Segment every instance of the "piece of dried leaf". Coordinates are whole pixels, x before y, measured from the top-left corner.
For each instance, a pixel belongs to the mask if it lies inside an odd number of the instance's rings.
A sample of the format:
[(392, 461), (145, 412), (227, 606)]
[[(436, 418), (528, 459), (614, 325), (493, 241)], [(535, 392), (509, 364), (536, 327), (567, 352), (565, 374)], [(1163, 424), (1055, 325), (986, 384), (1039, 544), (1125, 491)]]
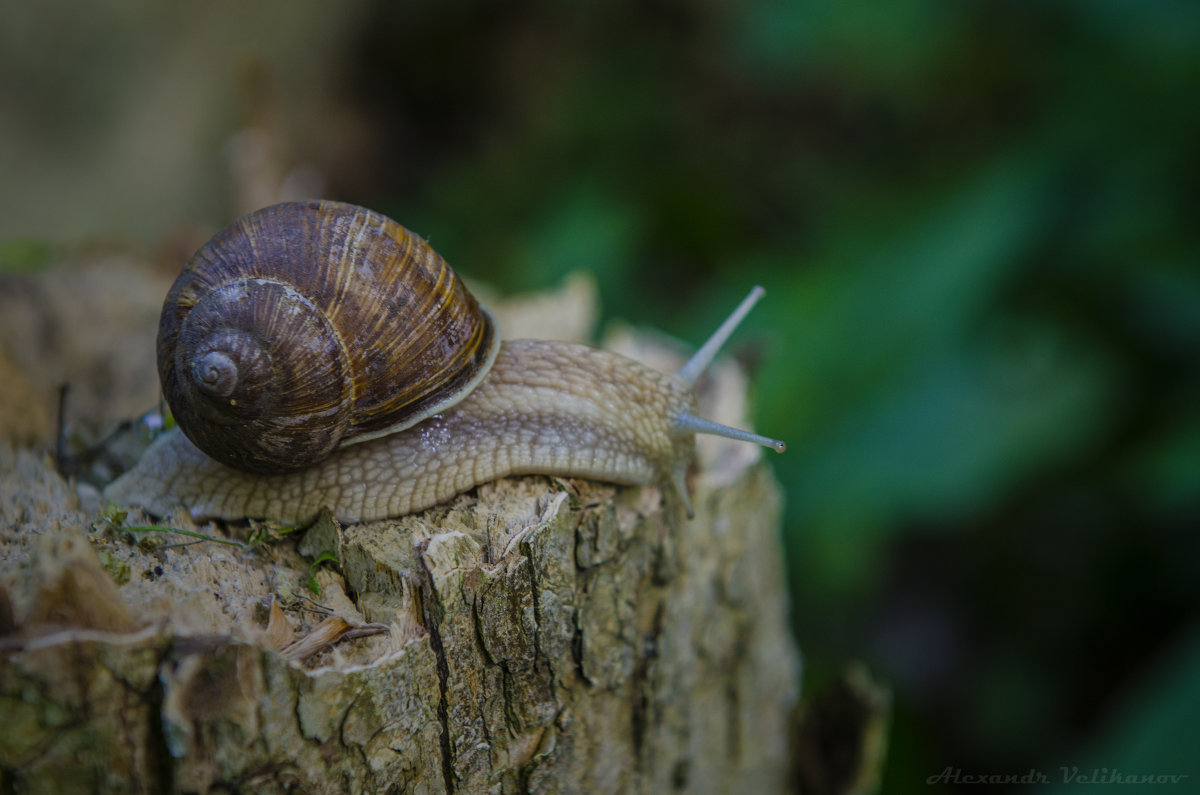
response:
[(306, 636), (295, 641), (284, 648), (282, 652), (288, 659), (299, 662), (307, 659), (342, 640), (368, 636), (388, 632), (389, 626), (381, 624), (366, 624), (349, 621), (340, 616), (331, 616), (320, 623)]
[(294, 641), (294, 632), (287, 618), (274, 595), (271, 594), (269, 616), (266, 631), (266, 640), (269, 647), (277, 651), (281, 651)]

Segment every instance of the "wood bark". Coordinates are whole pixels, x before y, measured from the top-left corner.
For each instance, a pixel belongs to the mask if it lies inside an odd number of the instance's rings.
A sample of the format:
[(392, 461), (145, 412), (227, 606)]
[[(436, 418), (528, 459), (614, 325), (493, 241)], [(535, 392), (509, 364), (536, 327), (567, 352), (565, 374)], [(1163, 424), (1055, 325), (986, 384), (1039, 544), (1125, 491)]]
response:
[[(164, 523), (243, 543), (233, 546), (162, 532), (133, 532), (100, 505), (86, 479), (63, 480), (44, 452), (0, 440), (0, 790), (24, 792), (289, 791), (314, 792), (783, 792), (789, 787), (788, 722), (797, 697), (799, 660), (788, 629), (779, 535), (781, 492), (757, 451), (717, 439), (704, 445), (693, 481), (696, 516), (691, 521), (663, 490), (534, 477), (499, 480), (426, 512), (386, 522), (340, 526), (328, 520), (291, 534), (255, 526), (196, 527), (183, 515)], [(711, 417), (739, 422), (745, 385), (728, 363), (715, 376), (703, 402)], [(645, 353), (645, 338), (632, 334), (623, 346)], [(337, 560), (313, 566), (322, 551)]]

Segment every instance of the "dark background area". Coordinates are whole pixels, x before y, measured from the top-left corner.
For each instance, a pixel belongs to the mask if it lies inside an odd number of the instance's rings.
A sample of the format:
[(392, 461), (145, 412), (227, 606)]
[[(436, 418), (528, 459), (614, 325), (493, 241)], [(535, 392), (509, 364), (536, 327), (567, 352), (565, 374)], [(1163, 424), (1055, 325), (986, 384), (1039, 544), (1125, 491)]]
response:
[(38, 268), (96, 249), (140, 250), (174, 271), (201, 240), (238, 213), (287, 195), (321, 195), (373, 206), (423, 234), (461, 272), (506, 291), (547, 288), (577, 269), (595, 274), (606, 318), (625, 318), (699, 343), (754, 282), (768, 292), (731, 347), (755, 373), (758, 430), (788, 441), (788, 453), (770, 459), (788, 497), (784, 528), (796, 634), (806, 659), (805, 688), (818, 691), (852, 661), (862, 661), (894, 690), (894, 714), (884, 791), (921, 791), (948, 767), (973, 775), (1040, 772), (1069, 792), (1063, 768), (1200, 776), (1194, 755), (1200, 723), (1200, 7), (1189, 0), (1075, 0), (853, 3), (799, 0), (518, 3), (215, 3), (193, 9), (136, 1), (93, 7), (58, 0), (5, 11), (0, 45), (0, 269)]

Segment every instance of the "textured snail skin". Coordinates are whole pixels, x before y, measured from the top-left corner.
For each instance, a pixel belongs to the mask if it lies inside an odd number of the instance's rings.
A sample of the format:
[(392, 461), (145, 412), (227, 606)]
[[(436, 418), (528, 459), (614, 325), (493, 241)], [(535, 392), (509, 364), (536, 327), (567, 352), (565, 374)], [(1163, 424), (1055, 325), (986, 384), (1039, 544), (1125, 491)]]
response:
[(696, 413), (691, 387), (676, 375), (663, 373), (622, 356), (572, 343), (518, 340), (503, 343), (491, 370), (470, 395), (452, 408), (399, 433), (343, 447), (326, 460), (299, 472), (270, 475), (244, 473), (209, 459), (176, 430), (160, 436), (134, 468), (106, 488), (105, 497), (117, 504), (139, 505), (162, 516), (182, 505), (196, 518), (259, 518), (291, 523), (307, 521), (326, 508), (341, 521), (363, 521), (395, 517), (428, 508), (482, 483), (512, 474), (545, 474), (582, 477), (621, 484), (680, 483), (694, 456), (694, 435), (673, 428), (673, 417)]

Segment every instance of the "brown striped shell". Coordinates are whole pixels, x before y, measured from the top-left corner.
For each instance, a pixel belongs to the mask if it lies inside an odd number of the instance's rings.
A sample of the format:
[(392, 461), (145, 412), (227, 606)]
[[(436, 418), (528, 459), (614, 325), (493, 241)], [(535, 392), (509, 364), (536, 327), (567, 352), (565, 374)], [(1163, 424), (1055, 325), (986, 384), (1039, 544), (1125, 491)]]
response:
[(158, 367), (164, 395), (180, 428), (197, 447), (220, 462), (251, 472), (272, 473), (301, 469), (330, 455), (337, 447), (404, 429), (457, 403), (485, 376), (496, 354), (500, 339), (490, 315), (476, 302), (443, 259), (421, 238), (384, 216), (361, 207), (327, 200), (276, 204), (240, 218), (205, 244), (185, 267), (165, 299), (158, 335)]

